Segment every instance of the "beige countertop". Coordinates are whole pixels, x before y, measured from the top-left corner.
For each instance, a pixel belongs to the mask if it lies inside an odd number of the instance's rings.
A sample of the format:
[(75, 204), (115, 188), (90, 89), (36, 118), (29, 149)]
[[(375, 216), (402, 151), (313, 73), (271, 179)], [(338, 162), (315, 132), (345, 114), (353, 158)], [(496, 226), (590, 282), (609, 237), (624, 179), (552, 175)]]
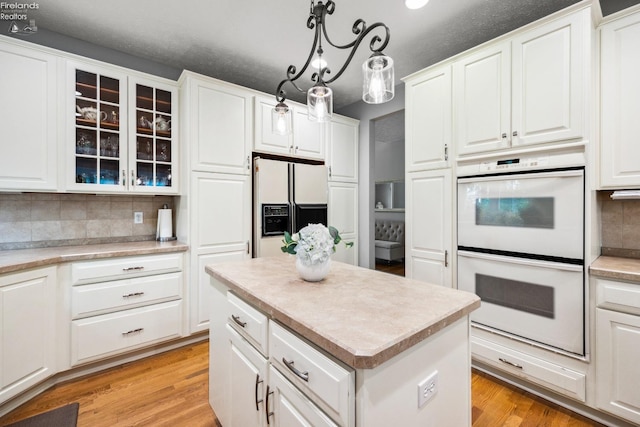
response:
[(640, 259), (606, 256), (600, 256), (590, 265), (589, 270), (590, 274), (595, 277), (613, 279), (633, 281), (640, 283)]
[(236, 294), (272, 318), (283, 324), (353, 368), (374, 368), (432, 335), (480, 307), (480, 298), (474, 294), (412, 280), (402, 277), (337, 262), (332, 262), (330, 274), (322, 281), (314, 283), (301, 280), (295, 269), (295, 259), (292, 255), (207, 265), (205, 269), (208, 273), (223, 282)]
[(151, 241), (142, 241), (138, 242), (115, 243), (77, 246), (67, 246), (32, 249), (10, 250), (0, 251), (0, 274), (66, 262), (114, 257), (185, 251), (189, 248), (186, 244), (176, 241), (163, 242)]

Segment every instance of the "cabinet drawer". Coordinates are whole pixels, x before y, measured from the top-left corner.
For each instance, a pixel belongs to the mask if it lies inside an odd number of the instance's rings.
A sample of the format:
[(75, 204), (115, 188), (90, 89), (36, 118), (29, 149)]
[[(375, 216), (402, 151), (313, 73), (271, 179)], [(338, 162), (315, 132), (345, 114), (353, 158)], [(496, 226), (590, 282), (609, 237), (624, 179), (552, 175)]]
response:
[(231, 325), (244, 337), (256, 347), (263, 355), (267, 356), (268, 344), (268, 318), (262, 313), (243, 301), (233, 294), (229, 292), (227, 296), (230, 308), (228, 322)]
[(313, 401), (341, 425), (350, 425), (355, 412), (355, 373), (339, 364), (275, 322), (271, 321), (270, 326), (269, 349), (270, 360), (275, 367)]
[(605, 308), (632, 314), (640, 315), (640, 284), (635, 284), (626, 282), (612, 281), (604, 279), (596, 279), (596, 303), (599, 308)]
[(72, 318), (75, 319), (92, 315), (104, 314), (113, 311), (138, 307), (148, 304), (180, 299), (182, 294), (182, 273), (170, 273), (160, 275), (105, 282), (72, 287)]
[(562, 394), (583, 402), (585, 401), (586, 387), (586, 375), (580, 372), (574, 371), (553, 363), (525, 354), (477, 337), (471, 337), (471, 344), (472, 354), (474, 358), (510, 373), (515, 376), (527, 379)]
[(74, 365), (114, 355), (170, 338), (176, 338), (180, 336), (182, 331), (182, 306), (181, 301), (174, 301), (154, 305), (72, 321), (71, 332), (71, 364)]
[(172, 254), (151, 255), (131, 257), (122, 257), (73, 263), (71, 269), (72, 285), (77, 285), (133, 277), (180, 271), (182, 270), (182, 253), (170, 253)]

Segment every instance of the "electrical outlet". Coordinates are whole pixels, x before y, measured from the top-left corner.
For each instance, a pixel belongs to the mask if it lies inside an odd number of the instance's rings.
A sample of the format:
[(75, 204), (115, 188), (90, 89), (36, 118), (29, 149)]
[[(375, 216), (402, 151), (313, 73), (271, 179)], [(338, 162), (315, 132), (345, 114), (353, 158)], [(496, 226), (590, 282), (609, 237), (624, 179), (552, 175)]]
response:
[(134, 212), (134, 224), (142, 224), (143, 222), (143, 212)]
[(438, 389), (438, 371), (436, 370), (425, 379), (418, 384), (418, 408), (422, 407), (437, 393)]

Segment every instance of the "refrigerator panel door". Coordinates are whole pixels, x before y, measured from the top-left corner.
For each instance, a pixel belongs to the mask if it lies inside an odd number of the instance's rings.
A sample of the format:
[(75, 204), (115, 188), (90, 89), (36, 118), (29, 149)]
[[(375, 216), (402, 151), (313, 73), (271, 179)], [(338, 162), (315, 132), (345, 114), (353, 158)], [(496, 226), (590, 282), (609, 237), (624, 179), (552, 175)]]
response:
[(280, 161), (271, 160), (267, 159), (257, 158), (255, 162), (256, 201), (259, 206), (266, 204), (287, 204), (289, 199), (288, 190), (288, 163)]
[(259, 239), (258, 246), (258, 253), (257, 257), (284, 256), (288, 255), (280, 250), (283, 245), (283, 236), (274, 236), (272, 237), (263, 237)]
[(294, 204), (326, 204), (328, 191), (328, 178), (326, 166), (321, 165), (293, 164), (294, 176), (293, 199)]

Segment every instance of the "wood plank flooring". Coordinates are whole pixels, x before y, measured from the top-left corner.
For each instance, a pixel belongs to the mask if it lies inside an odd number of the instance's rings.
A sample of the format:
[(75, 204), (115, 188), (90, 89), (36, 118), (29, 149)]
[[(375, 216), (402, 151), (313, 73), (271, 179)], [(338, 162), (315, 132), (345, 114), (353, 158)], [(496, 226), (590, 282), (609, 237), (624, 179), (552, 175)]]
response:
[[(208, 404), (208, 340), (134, 362), (55, 386), (0, 419), (0, 426), (73, 402), (80, 402), (78, 427), (170, 426), (207, 427), (218, 426), (215, 415)], [(563, 426), (578, 427), (600, 425), (589, 420), (479, 372), (474, 372), (472, 378), (472, 409), (473, 427)]]
[(375, 270), (389, 273), (405, 277), (405, 265), (404, 261), (400, 262), (396, 261), (394, 262), (388, 263), (381, 261), (376, 260)]

